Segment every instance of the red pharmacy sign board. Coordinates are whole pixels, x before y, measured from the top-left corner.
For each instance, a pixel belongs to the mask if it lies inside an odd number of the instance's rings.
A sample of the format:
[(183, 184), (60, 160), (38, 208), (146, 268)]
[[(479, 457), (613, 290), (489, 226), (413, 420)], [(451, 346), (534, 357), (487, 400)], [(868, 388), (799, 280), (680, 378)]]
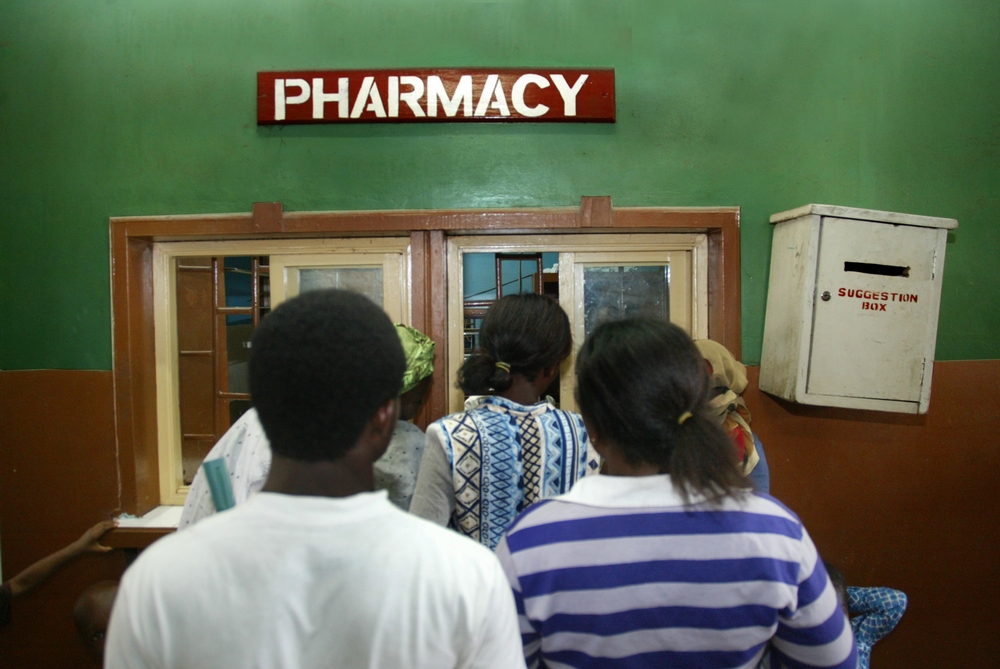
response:
[(258, 124), (346, 123), (456, 121), (510, 121), (615, 122), (615, 85), (613, 69), (481, 69), (349, 70), (258, 72)]

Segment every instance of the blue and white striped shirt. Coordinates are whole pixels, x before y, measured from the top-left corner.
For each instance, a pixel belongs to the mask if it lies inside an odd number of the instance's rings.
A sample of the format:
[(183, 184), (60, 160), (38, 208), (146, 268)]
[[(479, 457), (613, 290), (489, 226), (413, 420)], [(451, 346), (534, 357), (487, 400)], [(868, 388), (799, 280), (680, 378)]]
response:
[(535, 504), (518, 518), (496, 550), (513, 587), (528, 667), (691, 667), (704, 668), (755, 667), (770, 641), (774, 666), (855, 668), (857, 659), (853, 634), (815, 548), (799, 518), (773, 498), (753, 493), (712, 507), (702, 500), (686, 506), (666, 475), (642, 477), (597, 476), (580, 479), (569, 493)]

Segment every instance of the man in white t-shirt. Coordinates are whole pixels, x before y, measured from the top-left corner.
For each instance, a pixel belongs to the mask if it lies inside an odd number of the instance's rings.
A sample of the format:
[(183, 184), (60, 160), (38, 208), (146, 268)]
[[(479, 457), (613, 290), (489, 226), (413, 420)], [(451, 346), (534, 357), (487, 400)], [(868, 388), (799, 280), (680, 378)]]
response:
[(274, 456), (264, 490), (234, 509), (213, 516), (148, 548), (125, 573), (118, 593), (107, 638), (105, 667), (226, 669), (233, 667), (497, 668), (525, 667), (513, 596), (499, 563), (489, 550), (461, 536), (399, 510), (388, 501), (385, 491), (373, 492), (372, 464), (385, 451), (397, 420), (399, 391), (406, 360), (389, 317), (366, 298), (343, 290), (309, 292), (280, 306), (263, 321), (254, 336), (250, 366), (251, 393)]

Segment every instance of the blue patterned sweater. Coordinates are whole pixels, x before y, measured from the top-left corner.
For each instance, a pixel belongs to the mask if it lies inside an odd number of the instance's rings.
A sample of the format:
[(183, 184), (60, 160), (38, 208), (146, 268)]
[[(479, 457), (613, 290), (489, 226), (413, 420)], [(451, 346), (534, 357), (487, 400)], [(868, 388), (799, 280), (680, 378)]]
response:
[(455, 494), (455, 509), (451, 523), (458, 531), (493, 549), (518, 514), (536, 501), (568, 492), (578, 479), (599, 470), (599, 457), (590, 444), (581, 417), (577, 414), (557, 409), (547, 401), (527, 406), (496, 396), (488, 396), (473, 409), (443, 417), (429, 426), (428, 433), (436, 432), (451, 467)]

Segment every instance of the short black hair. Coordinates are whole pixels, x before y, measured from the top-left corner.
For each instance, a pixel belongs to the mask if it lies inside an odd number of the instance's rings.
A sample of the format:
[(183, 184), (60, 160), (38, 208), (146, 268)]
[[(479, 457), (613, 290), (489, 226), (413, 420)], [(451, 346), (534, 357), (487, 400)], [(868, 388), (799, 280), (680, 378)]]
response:
[[(479, 333), (480, 348), (465, 361), (458, 373), (458, 386), (468, 395), (494, 394), (507, 390), (512, 384), (511, 374), (518, 373), (533, 381), (542, 370), (562, 362), (572, 351), (572, 335), (567, 315), (557, 302), (548, 296), (528, 293), (505, 296), (495, 301), (485, 315)], [(510, 368), (498, 367), (496, 363), (503, 363)]]
[(677, 326), (663, 320), (636, 318), (605, 323), (597, 327), (582, 345), (577, 358), (577, 399), (582, 415), (592, 426), (598, 438), (612, 442), (630, 464), (652, 463), (660, 466), (661, 472), (670, 474), (673, 484), (685, 498), (693, 491), (711, 498), (733, 493), (745, 483), (738, 468), (735, 445), (708, 413), (709, 379), (704, 359), (686, 333)]
[(307, 292), (280, 305), (263, 320), (253, 336), (249, 366), (249, 379), (252, 399), (274, 454), (301, 461), (335, 460), (351, 449), (379, 406), (399, 394), (406, 365), (405, 356), (393, 323), (381, 308), (359, 293), (330, 289)]

